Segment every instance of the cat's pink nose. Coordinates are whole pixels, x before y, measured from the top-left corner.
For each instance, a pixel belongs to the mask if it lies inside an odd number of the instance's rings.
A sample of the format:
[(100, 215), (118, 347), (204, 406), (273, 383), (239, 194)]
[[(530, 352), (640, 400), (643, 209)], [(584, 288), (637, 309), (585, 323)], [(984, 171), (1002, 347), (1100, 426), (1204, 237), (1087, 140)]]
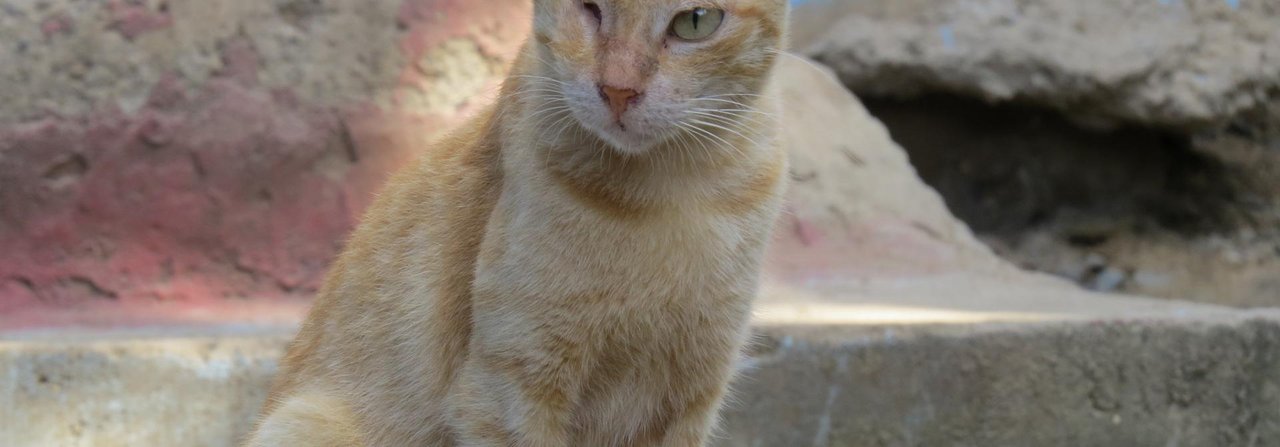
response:
[(618, 88), (602, 84), (599, 88), (601, 96), (609, 106), (613, 113), (616, 120), (621, 121), (622, 116), (632, 104), (637, 103), (642, 94), (633, 89)]

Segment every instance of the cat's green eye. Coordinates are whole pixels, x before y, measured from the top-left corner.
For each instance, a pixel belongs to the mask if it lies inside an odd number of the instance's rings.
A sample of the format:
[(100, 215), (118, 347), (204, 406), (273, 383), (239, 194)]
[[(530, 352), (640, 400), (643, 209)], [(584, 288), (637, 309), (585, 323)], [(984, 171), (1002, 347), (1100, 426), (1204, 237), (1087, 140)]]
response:
[(687, 41), (696, 41), (708, 38), (720, 27), (724, 19), (724, 11), (715, 9), (697, 8), (682, 12), (676, 15), (671, 25), (671, 35)]

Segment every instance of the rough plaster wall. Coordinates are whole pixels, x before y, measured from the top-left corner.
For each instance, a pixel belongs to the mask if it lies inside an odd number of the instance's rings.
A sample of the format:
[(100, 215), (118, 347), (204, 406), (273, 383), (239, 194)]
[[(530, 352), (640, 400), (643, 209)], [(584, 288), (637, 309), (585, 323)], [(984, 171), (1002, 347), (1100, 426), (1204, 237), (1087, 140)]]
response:
[(49, 308), (91, 313), (97, 308), (162, 303), (179, 308), (199, 302), (309, 295), (381, 179), (433, 136), (476, 108), (473, 99), (496, 93), (497, 75), (514, 56), (527, 30), (528, 6), (524, 0), (477, 2), (462, 0), (274, 0), (176, 1), (0, 0), (0, 313), (31, 313), (25, 324), (39, 324)]

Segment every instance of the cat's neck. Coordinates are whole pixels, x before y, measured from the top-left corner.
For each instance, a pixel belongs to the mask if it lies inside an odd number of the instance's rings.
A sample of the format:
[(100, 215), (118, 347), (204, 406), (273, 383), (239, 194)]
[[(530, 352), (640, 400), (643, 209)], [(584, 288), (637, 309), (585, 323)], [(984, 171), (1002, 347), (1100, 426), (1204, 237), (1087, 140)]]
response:
[[(701, 135), (679, 135), (640, 151), (628, 151), (613, 147), (572, 118), (558, 116), (542, 117), (532, 115), (541, 107), (526, 100), (524, 104), (513, 103), (505, 117), (508, 121), (507, 146), (522, 152), (519, 163), (579, 188), (628, 198), (635, 201), (654, 202), (659, 197), (672, 198), (684, 194), (731, 186), (743, 177), (752, 176), (757, 168), (775, 161), (777, 154), (768, 140), (774, 136), (762, 132), (753, 140), (732, 133), (747, 133), (746, 129), (716, 133), (714, 138)], [(563, 120), (558, 124), (544, 121)]]

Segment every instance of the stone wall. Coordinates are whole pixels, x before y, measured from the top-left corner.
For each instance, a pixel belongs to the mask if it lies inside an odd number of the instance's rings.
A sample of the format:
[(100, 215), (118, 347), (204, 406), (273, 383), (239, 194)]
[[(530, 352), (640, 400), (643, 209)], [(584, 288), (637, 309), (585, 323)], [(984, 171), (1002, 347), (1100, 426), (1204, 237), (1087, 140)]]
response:
[(524, 40), (529, 8), (525, 0), (472, 1), (464, 0), (237, 0), (203, 1), (133, 0), (4, 0), (0, 2), (0, 315), (35, 326), (55, 311), (81, 314), (90, 321), (106, 318), (101, 310), (160, 305), (175, 308), (231, 300), (268, 300), (309, 296), (382, 177), (424, 143), (496, 92), (496, 78)]

